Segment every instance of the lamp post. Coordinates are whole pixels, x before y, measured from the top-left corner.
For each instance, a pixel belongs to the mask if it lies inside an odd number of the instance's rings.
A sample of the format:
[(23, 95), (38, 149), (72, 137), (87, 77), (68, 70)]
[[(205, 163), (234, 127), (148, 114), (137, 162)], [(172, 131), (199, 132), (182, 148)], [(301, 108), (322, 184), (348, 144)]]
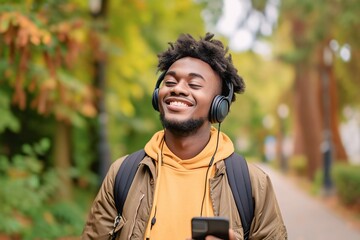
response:
[(325, 47), (323, 53), (323, 57), (324, 67), (322, 71), (322, 83), (323, 121), (323, 140), (321, 148), (323, 156), (323, 181), (324, 193), (327, 195), (331, 193), (333, 186), (331, 175), (331, 168), (333, 156), (333, 145), (332, 143), (330, 115), (331, 109), (330, 101), (329, 84), (330, 81), (328, 71), (332, 64), (333, 59), (332, 53), (330, 47)]
[(285, 141), (284, 141), (286, 133), (285, 132), (285, 121), (288, 116), (289, 113), (289, 109), (287, 105), (283, 103), (278, 106), (277, 111), (278, 115), (280, 119), (280, 132), (279, 143), (280, 159), (280, 163), (281, 169), (283, 172), (287, 172), (288, 168), (287, 157), (286, 159), (285, 152)]

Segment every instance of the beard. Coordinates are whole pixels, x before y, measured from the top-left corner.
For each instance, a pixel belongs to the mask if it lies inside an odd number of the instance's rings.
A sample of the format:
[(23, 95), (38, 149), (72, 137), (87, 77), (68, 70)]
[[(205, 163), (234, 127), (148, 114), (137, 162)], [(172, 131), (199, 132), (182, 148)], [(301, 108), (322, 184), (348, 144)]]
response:
[(160, 118), (162, 125), (166, 130), (170, 131), (175, 135), (179, 136), (184, 137), (191, 135), (197, 132), (198, 129), (204, 124), (207, 119), (206, 118), (192, 119), (187, 120), (183, 121), (170, 120), (166, 119), (164, 114), (162, 113), (161, 112), (160, 117)]

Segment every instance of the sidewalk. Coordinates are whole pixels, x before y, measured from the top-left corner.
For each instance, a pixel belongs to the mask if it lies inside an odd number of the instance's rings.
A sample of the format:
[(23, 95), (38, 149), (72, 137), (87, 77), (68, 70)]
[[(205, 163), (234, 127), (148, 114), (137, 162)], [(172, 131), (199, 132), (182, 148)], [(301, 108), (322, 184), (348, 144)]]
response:
[(260, 163), (255, 165), (257, 165), (269, 175), (272, 181), (282, 213), (285, 224), (287, 228), (289, 240), (337, 240), (341, 239), (352, 240), (360, 240), (360, 231), (350, 226), (346, 221), (323, 205), (317, 200), (313, 198), (303, 191), (292, 182), (287, 179), (286, 177), (272, 169), (268, 166)]

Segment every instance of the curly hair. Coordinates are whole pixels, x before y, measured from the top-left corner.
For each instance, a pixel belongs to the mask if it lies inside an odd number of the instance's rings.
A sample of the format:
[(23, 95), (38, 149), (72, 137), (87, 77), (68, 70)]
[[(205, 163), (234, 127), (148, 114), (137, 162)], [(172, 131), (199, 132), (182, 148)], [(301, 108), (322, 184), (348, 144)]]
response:
[[(213, 38), (214, 34), (210, 33), (206, 33), (205, 37), (197, 41), (189, 34), (181, 34), (175, 43), (169, 43), (170, 47), (165, 51), (158, 54), (158, 70), (163, 72), (168, 70), (174, 62), (184, 57), (191, 57), (199, 59), (209, 64), (214, 71), (218, 74), (223, 81), (230, 81), (234, 87), (234, 93), (242, 93), (245, 89), (245, 84), (241, 76), (238, 75), (237, 71), (232, 62), (231, 54), (226, 55), (228, 52), (228, 48), (225, 48), (222, 42)], [(226, 86), (226, 84), (222, 84), (222, 95), (227, 95), (229, 91)], [(233, 94), (232, 101), (235, 101), (235, 94)]]

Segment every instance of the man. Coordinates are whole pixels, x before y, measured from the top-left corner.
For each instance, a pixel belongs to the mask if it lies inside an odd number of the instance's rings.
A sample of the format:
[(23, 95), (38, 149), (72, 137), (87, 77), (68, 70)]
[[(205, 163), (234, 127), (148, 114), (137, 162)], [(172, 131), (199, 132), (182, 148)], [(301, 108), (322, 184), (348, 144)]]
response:
[[(92, 206), (83, 234), (83, 239), (107, 239), (115, 232), (117, 239), (177, 239), (184, 240), (191, 237), (191, 218), (197, 216), (221, 216), (230, 219), (229, 239), (243, 239), (243, 230), (235, 202), (227, 180), (224, 161), (234, 152), (233, 143), (225, 134), (213, 127), (211, 123), (221, 123), (227, 114), (231, 102), (235, 100), (235, 93), (244, 92), (245, 85), (232, 63), (231, 57), (220, 41), (213, 39), (213, 34), (209, 34), (197, 41), (190, 35), (182, 35), (165, 51), (159, 55), (158, 69), (163, 73), (159, 79), (153, 97), (153, 107), (160, 112), (160, 118), (164, 129), (154, 134), (144, 148), (147, 156), (141, 161), (127, 197), (120, 222), (114, 230), (113, 225), (117, 212), (113, 197), (114, 180), (124, 157), (113, 163)], [(249, 170), (255, 207), (253, 220), (251, 226), (249, 239), (287, 239), (287, 233), (269, 177), (262, 170), (249, 163)]]

